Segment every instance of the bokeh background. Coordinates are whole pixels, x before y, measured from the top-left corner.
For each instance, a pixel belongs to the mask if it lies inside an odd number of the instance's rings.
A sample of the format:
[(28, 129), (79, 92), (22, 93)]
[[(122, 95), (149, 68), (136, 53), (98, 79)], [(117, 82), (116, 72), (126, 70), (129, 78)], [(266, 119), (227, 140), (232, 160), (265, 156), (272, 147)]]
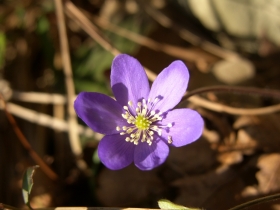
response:
[[(110, 171), (100, 164), (95, 151), (102, 136), (93, 132), (80, 120), (74, 126), (79, 134), (76, 142), (70, 137), (73, 133), (69, 123), (73, 119), (67, 101), (74, 100), (73, 92), (67, 90), (66, 80), (74, 83), (75, 95), (82, 91), (94, 91), (112, 95), (109, 82), (111, 61), (118, 52), (127, 53), (135, 57), (148, 69), (157, 74), (174, 60), (180, 59), (188, 66), (191, 76), (188, 90), (216, 85), (254, 87), (266, 90), (280, 90), (280, 0), (274, 0), (84, 0), (62, 1), (64, 20), (57, 16), (57, 0), (1, 0), (0, 8), (0, 91), (6, 102), (9, 113), (14, 116), (19, 128), (35, 151), (55, 173), (55, 178), (40, 168), (36, 170), (34, 177), (34, 186), (31, 196), (31, 207), (36, 208), (63, 206), (106, 206), (150, 208), (157, 208), (157, 200), (165, 198), (182, 205), (200, 207), (209, 210), (227, 209), (241, 203), (264, 196), (280, 192), (280, 126), (279, 109), (270, 109), (269, 113), (251, 114), (246, 112), (255, 108), (277, 105), (280, 97), (267, 97), (257, 94), (222, 92), (208, 92), (199, 96), (205, 101), (188, 100), (179, 106), (190, 107), (200, 112), (205, 121), (205, 129), (202, 136), (197, 142), (183, 148), (171, 148), (170, 155), (163, 165), (151, 171), (142, 172), (132, 165), (120, 171)], [(20, 208), (24, 207), (21, 191), (22, 177), (27, 167), (38, 164), (22, 144), (5, 114), (2, 101), (0, 108), (0, 202)], [(65, 51), (71, 56), (72, 77), (68, 77), (63, 68), (67, 64), (63, 57), (60, 43), (65, 40), (70, 49)], [(249, 209), (280, 209), (280, 204), (278, 200), (255, 206)], [(58, 28), (62, 22), (66, 25), (67, 39), (59, 37)], [(243, 113), (225, 110), (224, 105), (236, 108)], [(205, 100), (211, 102), (213, 106), (206, 106)]]

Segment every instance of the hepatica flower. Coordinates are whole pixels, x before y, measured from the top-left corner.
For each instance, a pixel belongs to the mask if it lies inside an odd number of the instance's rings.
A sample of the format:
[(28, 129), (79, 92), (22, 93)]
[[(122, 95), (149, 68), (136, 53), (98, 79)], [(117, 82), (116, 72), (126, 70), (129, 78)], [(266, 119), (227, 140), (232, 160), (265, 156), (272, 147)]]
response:
[(121, 169), (133, 163), (141, 170), (150, 170), (162, 164), (166, 159), (169, 153), (169, 146), (180, 147), (193, 142), (201, 136), (204, 124), (202, 118), (196, 111), (185, 108), (172, 110), (179, 102), (186, 90), (189, 79), (189, 72), (183, 62), (179, 61), (175, 61), (172, 63), (160, 73), (150, 88), (147, 76), (142, 66), (136, 59), (125, 54), (121, 54), (114, 58), (111, 70), (111, 86), (116, 100), (113, 99), (103, 94), (94, 92), (81, 92), (78, 96), (74, 103), (74, 107), (79, 117), (94, 131), (105, 135), (98, 145), (98, 154), (101, 161), (104, 165), (110, 169), (115, 170)]

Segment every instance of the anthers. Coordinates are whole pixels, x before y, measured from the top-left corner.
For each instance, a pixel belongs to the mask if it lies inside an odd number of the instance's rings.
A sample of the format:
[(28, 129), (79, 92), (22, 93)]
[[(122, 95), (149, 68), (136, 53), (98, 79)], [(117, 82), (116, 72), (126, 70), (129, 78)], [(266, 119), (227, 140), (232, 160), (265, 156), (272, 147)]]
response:
[[(117, 126), (115, 130), (120, 131), (120, 135), (127, 135), (125, 141), (133, 143), (138, 146), (139, 141), (148, 143), (148, 145), (151, 145), (154, 139), (155, 131), (160, 137), (162, 134), (162, 129), (167, 127), (171, 128), (173, 124), (169, 123), (166, 125), (161, 125), (160, 123), (163, 118), (161, 112), (157, 112), (153, 109), (155, 105), (159, 100), (157, 97), (152, 101), (149, 98), (148, 101), (142, 98), (142, 101), (138, 102), (134, 113), (133, 110), (133, 105), (132, 101), (128, 101), (128, 106), (123, 106), (124, 112), (122, 116), (127, 122), (130, 126)], [(168, 136), (168, 143), (171, 144), (172, 140), (171, 136)]]

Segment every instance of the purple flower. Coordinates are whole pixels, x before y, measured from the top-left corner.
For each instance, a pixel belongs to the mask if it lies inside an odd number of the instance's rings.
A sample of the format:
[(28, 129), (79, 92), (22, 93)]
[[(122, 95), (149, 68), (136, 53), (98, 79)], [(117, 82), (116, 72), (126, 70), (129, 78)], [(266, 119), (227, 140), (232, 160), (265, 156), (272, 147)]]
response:
[(158, 75), (150, 90), (150, 88), (147, 76), (142, 66), (136, 59), (125, 54), (121, 54), (114, 58), (111, 70), (111, 86), (116, 100), (100, 93), (90, 92), (81, 92), (78, 96), (74, 103), (74, 107), (79, 117), (93, 130), (100, 133), (105, 134), (98, 147), (98, 154), (101, 161), (108, 168), (114, 170), (122, 169), (134, 162), (137, 167), (142, 170), (150, 170), (162, 164), (166, 159), (169, 153), (169, 145), (177, 147), (183, 146), (193, 142), (201, 136), (203, 129), (204, 123), (201, 117), (196, 111), (186, 108), (170, 110), (179, 103), (186, 90), (189, 79), (189, 72), (183, 62), (179, 61), (174, 61)]

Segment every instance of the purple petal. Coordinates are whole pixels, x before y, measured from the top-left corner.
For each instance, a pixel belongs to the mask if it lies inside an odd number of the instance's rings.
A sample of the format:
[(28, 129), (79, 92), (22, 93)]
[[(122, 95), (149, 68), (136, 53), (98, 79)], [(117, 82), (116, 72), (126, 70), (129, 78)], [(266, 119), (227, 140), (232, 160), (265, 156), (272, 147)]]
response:
[(171, 145), (178, 147), (186, 145), (191, 143), (198, 139), (201, 135), (203, 131), (204, 126), (204, 122), (202, 118), (199, 113), (193, 110), (189, 109), (176, 109), (169, 112), (168, 113), (165, 119), (162, 120), (162, 125), (166, 125), (170, 122), (173, 126), (171, 128), (167, 128), (167, 131), (163, 129), (162, 130), (162, 136), (165, 140), (167, 143), (168, 136), (172, 136), (172, 141)]
[(90, 128), (96, 132), (104, 134), (111, 134), (118, 133), (115, 127), (120, 126), (127, 125), (126, 121), (121, 117), (123, 110), (122, 106), (118, 102), (111, 98), (103, 94), (92, 92), (81, 92), (77, 97), (74, 103), (74, 107), (77, 114)]
[(139, 99), (143, 98), (147, 98), (149, 93), (150, 89), (147, 76), (143, 68), (139, 62), (134, 58), (126, 54), (122, 54), (115, 57), (112, 64), (111, 75), (111, 85), (112, 89), (117, 101), (123, 106), (127, 106), (128, 101), (132, 101), (135, 109)]
[(162, 164), (166, 159), (169, 153), (169, 148), (167, 144), (161, 140), (157, 141), (154, 138), (154, 142), (153, 142), (150, 147), (146, 142), (140, 143), (135, 147), (134, 161), (136, 166), (140, 169), (143, 170), (150, 170)]
[(112, 170), (118, 170), (123, 168), (131, 164), (133, 161), (134, 147), (136, 146), (132, 143), (128, 142), (125, 141), (125, 136), (122, 136), (118, 134), (114, 134), (112, 135), (108, 135), (103, 138), (100, 142), (98, 146), (98, 155), (102, 163), (108, 168)]
[(157, 97), (161, 100), (160, 101), (156, 103), (154, 110), (159, 110), (162, 112), (164, 112), (170, 109), (171, 109), (179, 103), (187, 88), (189, 79), (189, 73), (187, 68), (183, 62), (181, 61), (174, 61), (158, 75), (151, 88), (151, 91), (149, 97), (152, 101), (153, 100)]

